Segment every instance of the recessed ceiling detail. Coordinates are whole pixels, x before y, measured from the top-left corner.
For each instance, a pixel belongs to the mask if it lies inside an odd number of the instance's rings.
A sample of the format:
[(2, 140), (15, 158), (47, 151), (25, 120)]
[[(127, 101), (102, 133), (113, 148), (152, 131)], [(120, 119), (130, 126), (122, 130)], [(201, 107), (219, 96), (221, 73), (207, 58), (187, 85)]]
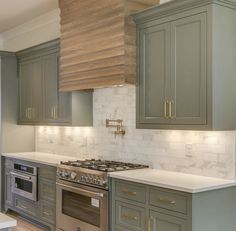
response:
[(34, 18), (46, 13), (57, 8), (58, 8), (58, 1), (56, 0), (9, 0), (0, 0), (0, 33), (6, 31), (26, 22), (33, 19)]

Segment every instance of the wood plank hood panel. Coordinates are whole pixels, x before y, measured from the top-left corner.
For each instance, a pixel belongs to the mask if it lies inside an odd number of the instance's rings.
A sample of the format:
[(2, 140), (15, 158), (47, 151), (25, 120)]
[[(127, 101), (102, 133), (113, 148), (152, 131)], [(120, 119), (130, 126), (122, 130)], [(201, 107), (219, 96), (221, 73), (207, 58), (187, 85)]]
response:
[(60, 70), (60, 91), (70, 91), (104, 87), (115, 85), (127, 84), (134, 84), (136, 76), (136, 30), (135, 25), (130, 16), (130, 14), (144, 9), (159, 3), (159, 0), (86, 0), (59, 0), (59, 4), (61, 11), (61, 47)]

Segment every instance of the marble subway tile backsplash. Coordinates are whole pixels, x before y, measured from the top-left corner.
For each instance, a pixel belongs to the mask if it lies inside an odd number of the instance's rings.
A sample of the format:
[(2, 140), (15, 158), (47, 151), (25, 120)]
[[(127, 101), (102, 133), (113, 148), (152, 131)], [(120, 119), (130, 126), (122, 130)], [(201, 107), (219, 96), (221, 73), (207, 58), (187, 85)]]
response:
[[(36, 132), (36, 150), (42, 152), (46, 152), (77, 157), (78, 158), (98, 158), (133, 162), (147, 164), (154, 168), (176, 171), (194, 174), (232, 179), (235, 177), (235, 145), (236, 131), (215, 132), (197, 131), (180, 131), (158, 130), (141, 130), (135, 128), (135, 86), (125, 86), (123, 87), (99, 89), (94, 91), (94, 126), (85, 128), (77, 127), (37, 127)], [(124, 137), (116, 136), (112, 133), (113, 129), (105, 127), (105, 119), (123, 119), (126, 132)]]

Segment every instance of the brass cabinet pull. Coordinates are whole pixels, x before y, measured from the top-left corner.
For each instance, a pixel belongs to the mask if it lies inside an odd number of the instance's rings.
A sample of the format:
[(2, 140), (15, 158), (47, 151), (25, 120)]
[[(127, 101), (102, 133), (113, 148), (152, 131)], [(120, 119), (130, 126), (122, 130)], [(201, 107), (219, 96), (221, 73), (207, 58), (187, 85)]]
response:
[(28, 108), (26, 108), (25, 113), (27, 120), (29, 118), (28, 115)]
[(43, 211), (43, 215), (44, 214), (48, 216), (51, 216), (53, 214), (47, 211)]
[(169, 204), (174, 205), (176, 204), (176, 201), (174, 200), (162, 197), (158, 197), (160, 198), (158, 199), (160, 202)]
[(51, 118), (54, 118), (54, 107), (51, 107)]
[(122, 216), (124, 219), (131, 220), (138, 220), (138, 217), (130, 215), (131, 214), (122, 214)]
[(29, 208), (23, 205), (20, 205), (20, 207), (24, 209), (28, 209)]
[(172, 112), (172, 107), (173, 101), (169, 101), (168, 103), (169, 107), (169, 114), (168, 118), (171, 119), (173, 119)]
[(167, 106), (169, 103), (169, 101), (165, 101), (164, 104), (164, 116), (167, 120), (169, 118), (167, 114)]
[(153, 219), (153, 217), (151, 215), (148, 220), (148, 231), (151, 231), (151, 223)]
[(130, 191), (126, 189), (123, 189), (122, 192), (128, 195), (132, 196), (136, 196), (137, 194), (137, 192)]
[(57, 106), (55, 106), (54, 109), (54, 119), (57, 119)]

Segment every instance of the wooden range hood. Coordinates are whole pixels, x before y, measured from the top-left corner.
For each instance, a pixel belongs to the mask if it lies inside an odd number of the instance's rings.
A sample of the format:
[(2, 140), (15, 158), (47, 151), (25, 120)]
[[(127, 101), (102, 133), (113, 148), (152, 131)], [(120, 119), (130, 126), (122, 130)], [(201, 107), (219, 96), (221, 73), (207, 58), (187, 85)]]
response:
[(61, 12), (61, 47), (60, 70), (60, 91), (70, 91), (99, 88), (117, 85), (130, 84), (135, 84), (136, 74), (136, 28), (130, 14), (144, 9), (159, 3), (159, 0), (59, 0), (59, 5)]

